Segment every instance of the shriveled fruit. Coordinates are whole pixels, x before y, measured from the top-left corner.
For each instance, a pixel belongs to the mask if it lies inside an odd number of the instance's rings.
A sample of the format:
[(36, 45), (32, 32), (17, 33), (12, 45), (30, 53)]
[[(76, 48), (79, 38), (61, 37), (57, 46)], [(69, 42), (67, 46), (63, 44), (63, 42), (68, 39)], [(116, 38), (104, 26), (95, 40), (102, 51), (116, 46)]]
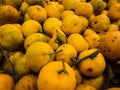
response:
[(9, 57), (9, 59), (12, 65), (14, 65), (17, 59), (21, 57), (21, 56), (25, 54), (23, 52), (18, 50), (19, 51), (16, 51), (10, 52)]
[(49, 43), (53, 48), (55, 50), (60, 46), (63, 44), (66, 44), (67, 42), (67, 38), (63, 31), (62, 30), (58, 28), (54, 28), (52, 32), (52, 38), (49, 39)]
[(22, 15), (26, 14), (29, 6), (30, 6), (27, 2), (23, 1), (25, 2), (22, 2), (19, 10)]

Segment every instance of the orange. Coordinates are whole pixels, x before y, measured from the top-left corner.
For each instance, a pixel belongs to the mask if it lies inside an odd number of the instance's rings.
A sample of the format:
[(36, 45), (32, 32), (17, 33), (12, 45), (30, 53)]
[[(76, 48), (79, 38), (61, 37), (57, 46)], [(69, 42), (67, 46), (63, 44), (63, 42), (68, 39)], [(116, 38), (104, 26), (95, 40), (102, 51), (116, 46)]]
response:
[[(41, 70), (38, 77), (37, 84), (38, 90), (75, 90), (76, 85), (76, 81), (75, 74), (73, 70), (68, 64), (64, 62), (64, 65), (63, 65), (62, 61), (53, 61), (53, 62), (46, 64)], [(65, 68), (67, 72), (60, 72), (61, 69), (62, 71), (64, 66), (65, 67)]]
[(48, 39), (46, 35), (42, 33), (34, 33), (30, 35), (24, 40), (24, 47), (26, 51), (28, 47), (35, 42), (41, 41), (46, 42), (48, 42)]
[(62, 21), (64, 17), (68, 15), (75, 14), (74, 11), (70, 10), (66, 10), (62, 12), (61, 15), (61, 16)]
[(103, 90), (103, 86), (105, 85), (106, 79), (106, 75), (105, 77), (104, 73), (100, 74), (99, 76), (95, 77), (91, 77), (87, 78), (89, 77), (84, 77), (83, 80), (83, 84), (89, 85), (92, 86), (98, 90)]
[(64, 17), (62, 27), (63, 32), (65, 32), (65, 34), (69, 35), (75, 33), (80, 33), (82, 29), (82, 24), (81, 20), (82, 20), (78, 15), (72, 14), (70, 15), (66, 15), (68, 16)]
[(79, 53), (89, 48), (89, 44), (88, 43), (82, 35), (77, 33), (75, 33), (70, 35), (69, 35), (67, 39), (67, 43), (70, 44), (71, 44), (75, 49), (76, 47), (77, 53)]
[(25, 75), (18, 80), (14, 87), (14, 90), (37, 90), (37, 76), (36, 76), (33, 74), (28, 74), (26, 75)]
[(75, 73), (76, 79), (76, 85), (77, 85), (81, 84), (83, 80), (83, 76), (79, 70), (78, 67), (74, 66), (72, 67)]
[(28, 47), (26, 51), (26, 57), (27, 63), (31, 70), (37, 73), (39, 72), (42, 67), (50, 62), (54, 59), (54, 54), (50, 54), (53, 53), (54, 53), (54, 51), (52, 47), (47, 43), (46, 42), (38, 41), (40, 42), (35, 42)]
[(115, 24), (110, 24), (109, 28), (108, 26), (108, 31), (119, 31), (119, 26)]
[(60, 12), (57, 6), (59, 6), (54, 4), (56, 3), (50, 3), (53, 1), (50, 1), (44, 5), (44, 8), (47, 12), (47, 16), (49, 17), (53, 17), (60, 18)]
[(80, 16), (82, 16), (89, 17), (93, 12), (93, 7), (90, 3), (82, 2), (78, 4), (75, 9), (75, 13)]
[(93, 15), (94, 19), (90, 20), (90, 24), (94, 31), (95, 30), (97, 32), (103, 32), (107, 31), (108, 28), (110, 24), (110, 18), (107, 16), (103, 14), (100, 14), (94, 17)]
[(120, 3), (116, 4), (115, 4), (111, 6), (108, 10), (108, 15), (111, 20), (116, 20), (116, 21), (120, 19), (120, 10), (119, 12), (120, 8)]
[[(79, 69), (83, 75), (90, 77), (95, 77), (101, 74), (101, 72), (102, 74), (105, 69), (106, 65), (106, 64), (105, 60), (102, 54), (99, 52), (97, 55), (91, 58), (92, 57), (89, 57), (85, 59), (78, 64)], [(94, 49), (85, 50), (80, 53), (78, 57), (78, 60), (82, 58), (92, 54), (94, 52), (98, 52), (97, 49), (94, 48)]]
[(14, 81), (12, 77), (8, 74), (0, 73), (0, 90), (8, 89), (9, 90), (13, 90), (15, 82)]
[(42, 22), (46, 20), (47, 18), (47, 12), (42, 6), (38, 5), (31, 5), (33, 6), (29, 6), (27, 12), (30, 18), (39, 22)]
[(13, 49), (14, 50), (19, 48), (22, 44), (24, 40), (22, 32), (23, 31), (19, 30), (21, 29), (12, 24), (3, 24), (5, 25), (0, 26), (0, 43), (2, 46), (3, 47), (8, 50), (11, 49)]
[(97, 34), (94, 30), (90, 29), (86, 29), (83, 34), (83, 35), (85, 39), (88, 43), (90, 48), (97, 48), (99, 46), (101, 38), (99, 34)]
[(41, 25), (38, 21), (30, 19), (22, 23), (21, 29), (23, 33), (23, 34), (25, 37), (25, 38), (30, 35), (34, 33), (36, 33), (40, 31), (41, 33), (42, 31), (42, 26)]
[(61, 29), (62, 25), (62, 20), (59, 19), (55, 17), (52, 17), (48, 18), (44, 21), (43, 26), (44, 31), (46, 34), (51, 36), (54, 29), (56, 28)]
[(20, 16), (20, 14), (17, 9), (10, 5), (0, 5), (0, 25), (6, 24), (9, 23), (15, 23), (19, 20)]

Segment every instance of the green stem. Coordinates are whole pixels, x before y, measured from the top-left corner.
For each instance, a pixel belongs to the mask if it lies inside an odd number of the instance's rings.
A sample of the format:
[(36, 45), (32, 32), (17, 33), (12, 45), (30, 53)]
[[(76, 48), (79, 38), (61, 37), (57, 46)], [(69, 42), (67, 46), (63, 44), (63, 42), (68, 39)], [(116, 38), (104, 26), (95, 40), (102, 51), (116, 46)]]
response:
[(73, 66), (88, 58), (93, 58), (97, 56), (99, 54), (100, 50), (98, 48), (96, 51), (86, 56), (75, 61), (74, 59), (75, 62), (71, 65)]
[(69, 75), (68, 71), (66, 69), (64, 60), (62, 58), (62, 62), (63, 68), (57, 72), (59, 73), (57, 74), (61, 74), (63, 72), (67, 75)]
[(55, 54), (56, 55), (64, 50), (58, 50), (58, 51), (46, 53), (49, 55)]
[(74, 57), (72, 58), (71, 59), (73, 63), (77, 61)]

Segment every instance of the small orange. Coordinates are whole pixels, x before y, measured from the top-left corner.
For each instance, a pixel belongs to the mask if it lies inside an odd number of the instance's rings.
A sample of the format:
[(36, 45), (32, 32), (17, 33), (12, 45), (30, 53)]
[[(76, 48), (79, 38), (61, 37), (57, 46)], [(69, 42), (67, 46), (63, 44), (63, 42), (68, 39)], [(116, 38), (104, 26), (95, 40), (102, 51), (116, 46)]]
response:
[[(15, 82), (14, 81), (12, 77), (8, 74), (0, 73), (0, 90), (5, 90), (3, 89), (8, 90), (6, 89), (10, 90), (13, 90)], [(7, 85), (7, 86), (6, 87), (6, 85)]]
[(82, 2), (78, 4), (75, 9), (75, 13), (80, 16), (82, 16), (89, 17), (93, 12), (93, 7), (90, 3)]
[(66, 15), (68, 16), (64, 17), (62, 27), (63, 32), (65, 32), (65, 34), (69, 35), (75, 33), (80, 33), (82, 29), (82, 24), (81, 19), (78, 15), (72, 14), (70, 15)]
[(45, 10), (46, 9), (39, 5), (31, 5), (33, 6), (29, 6), (27, 12), (30, 18), (39, 22), (42, 22), (46, 20), (47, 18), (47, 11)]
[[(86, 76), (91, 77), (95, 77), (101, 74), (101, 72), (102, 74), (105, 69), (106, 65), (106, 64), (105, 60), (102, 54), (100, 52), (94, 57), (89, 57), (85, 59), (78, 64), (79, 69), (83, 75), (84, 74)], [(87, 56), (92, 54), (93, 53), (97, 52), (97, 49), (94, 48), (94, 49), (85, 50), (80, 53), (78, 57), (78, 59), (80, 59)]]
[(76, 48), (77, 52), (78, 53), (79, 53), (89, 48), (89, 44), (88, 43), (81, 34), (75, 33), (70, 35), (69, 35), (67, 39), (67, 43), (72, 45), (72, 46)]
[(115, 4), (111, 6), (108, 10), (108, 15), (111, 20), (119, 20), (120, 18), (120, 4), (118, 3), (119, 4)]

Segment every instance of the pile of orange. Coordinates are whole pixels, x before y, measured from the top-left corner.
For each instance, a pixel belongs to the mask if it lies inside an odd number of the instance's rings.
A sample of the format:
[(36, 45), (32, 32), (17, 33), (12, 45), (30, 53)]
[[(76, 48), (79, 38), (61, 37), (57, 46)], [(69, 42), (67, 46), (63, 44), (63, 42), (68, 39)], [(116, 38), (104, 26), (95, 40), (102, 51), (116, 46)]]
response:
[(106, 73), (108, 63), (115, 63), (119, 64), (120, 56), (120, 30), (119, 32), (120, 26), (120, 4), (119, 0), (49, 0), (1, 0), (0, 3), (0, 90), (120, 90), (120, 86), (109, 87), (111, 86), (105, 86), (107, 81), (108, 73)]

